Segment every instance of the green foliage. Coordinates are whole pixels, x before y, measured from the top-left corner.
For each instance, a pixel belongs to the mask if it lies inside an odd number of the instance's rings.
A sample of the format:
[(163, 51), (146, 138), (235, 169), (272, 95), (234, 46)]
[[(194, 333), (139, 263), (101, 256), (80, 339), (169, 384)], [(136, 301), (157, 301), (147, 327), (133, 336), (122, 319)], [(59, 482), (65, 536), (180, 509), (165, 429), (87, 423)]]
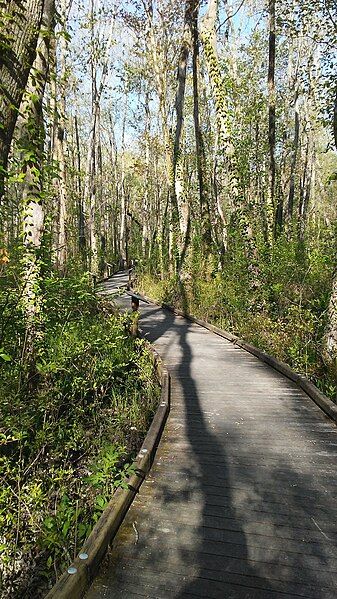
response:
[[(1, 482), (0, 503), (0, 532), (2, 555), (2, 585), (4, 597), (19, 597), (26, 593), (45, 593), (44, 584), (50, 584), (72, 558), (107, 504), (116, 487), (123, 486), (132, 472), (131, 462), (146, 432), (158, 398), (157, 386), (153, 382), (153, 359), (141, 340), (132, 340), (127, 331), (128, 317), (117, 312), (111, 304), (96, 298), (86, 277), (62, 279), (51, 275), (43, 284), (43, 335), (37, 345), (36, 371), (27, 370), (21, 358), (24, 351), (25, 337), (18, 297), (21, 289), (15, 287), (15, 279), (7, 280), (0, 293), (0, 300), (3, 310), (0, 324), (2, 329), (0, 360), (0, 460)], [(11, 337), (14, 326), (19, 333), (14, 342)]]
[(214, 323), (284, 361), (297, 371), (312, 379), (332, 399), (335, 395), (335, 381), (331, 376), (322, 356), (322, 345), (327, 319), (327, 308), (330, 296), (334, 260), (334, 243), (329, 234), (319, 240), (302, 242), (287, 239), (285, 235), (278, 238), (271, 249), (267, 250), (263, 242), (257, 248), (258, 255), (255, 262), (251, 260), (244, 241), (236, 229), (230, 239), (230, 247), (223, 260), (222, 270), (218, 270), (217, 257), (210, 255), (206, 258), (202, 255), (200, 240), (194, 239), (181, 279), (167, 276), (163, 280), (145, 272), (139, 278), (138, 287), (148, 295), (175, 306), (204, 320)]

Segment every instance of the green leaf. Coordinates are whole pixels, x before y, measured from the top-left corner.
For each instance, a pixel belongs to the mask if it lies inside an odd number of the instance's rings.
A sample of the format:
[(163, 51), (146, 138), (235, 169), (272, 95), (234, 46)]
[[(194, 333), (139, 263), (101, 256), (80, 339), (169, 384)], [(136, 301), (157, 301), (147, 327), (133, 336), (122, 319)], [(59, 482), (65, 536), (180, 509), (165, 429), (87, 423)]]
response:
[(66, 536), (70, 526), (70, 522), (68, 519), (64, 524), (62, 530), (63, 537), (64, 536)]
[(0, 358), (3, 360), (7, 362), (10, 362), (12, 358), (11, 357), (11, 356), (4, 352), (4, 348), (0, 348)]
[(44, 521), (44, 526), (49, 530), (51, 530), (53, 528), (54, 524), (54, 520), (49, 515)]

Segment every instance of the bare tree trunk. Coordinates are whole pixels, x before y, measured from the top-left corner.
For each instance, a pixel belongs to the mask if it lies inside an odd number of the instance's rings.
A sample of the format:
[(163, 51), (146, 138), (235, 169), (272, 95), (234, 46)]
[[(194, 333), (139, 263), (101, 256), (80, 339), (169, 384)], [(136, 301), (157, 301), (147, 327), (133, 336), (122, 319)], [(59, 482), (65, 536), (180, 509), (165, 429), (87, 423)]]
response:
[(192, 45), (192, 32), (193, 28), (194, 14), (198, 6), (198, 0), (186, 0), (185, 11), (183, 39), (178, 62), (178, 72), (177, 77), (178, 81), (178, 85), (175, 102), (176, 116), (176, 126), (174, 142), (173, 159), (173, 179), (172, 192), (174, 195), (173, 205), (177, 206), (179, 218), (180, 238), (180, 251), (182, 251), (186, 243), (189, 215), (189, 207), (186, 195), (183, 153), (181, 149), (183, 132), (185, 91), (186, 85), (186, 76), (188, 59)]
[(81, 169), (81, 157), (80, 144), (78, 122), (77, 116), (75, 113), (74, 119), (75, 137), (76, 145), (77, 167), (77, 181), (78, 203), (78, 245), (82, 259), (84, 265), (86, 261), (86, 245), (85, 222), (85, 213), (83, 197), (82, 192)]
[(335, 98), (333, 110), (333, 132), (335, 143), (336, 149), (337, 151), (337, 86), (336, 84)]
[(118, 159), (118, 153), (116, 140), (115, 138), (113, 120), (112, 122), (111, 114), (109, 114), (110, 132), (109, 139), (111, 162), (113, 166), (114, 184), (112, 190), (113, 198), (111, 214), (111, 221), (112, 243), (112, 252), (115, 256), (119, 253), (118, 234), (118, 222), (119, 200), (120, 195), (119, 192), (119, 182)]
[[(337, 403), (337, 271), (335, 271), (334, 277), (332, 285), (332, 290), (328, 310), (328, 323), (325, 336), (325, 355), (334, 378), (336, 386), (335, 395), (335, 400)], [(334, 138), (336, 150), (337, 150), (337, 85), (336, 87), (336, 91), (334, 107), (333, 128)]]
[[(60, 69), (58, 73), (56, 54), (56, 48), (54, 43), (54, 52), (55, 76), (52, 84), (53, 88), (54, 102), (54, 128), (53, 151), (53, 157), (58, 169), (58, 174), (55, 180), (55, 188), (57, 192), (58, 200), (58, 221), (56, 257), (58, 266), (61, 272), (64, 270), (67, 256), (66, 221), (67, 217), (67, 193), (66, 174), (65, 151), (65, 128), (67, 71), (66, 65), (67, 42), (64, 35), (61, 35), (59, 43)], [(67, 12), (67, 4), (66, 0), (61, 0), (60, 5), (60, 12), (62, 27), (66, 28)]]
[[(108, 74), (109, 54), (113, 40), (114, 20), (112, 17), (109, 34), (104, 51), (104, 57), (101, 78), (98, 86), (97, 77), (97, 70), (96, 57), (91, 53), (90, 63), (91, 71), (92, 96), (91, 117), (91, 124), (88, 145), (85, 176), (85, 181), (83, 193), (83, 213), (88, 215), (89, 258), (90, 268), (93, 273), (97, 274), (99, 269), (98, 258), (98, 249), (95, 218), (96, 210), (96, 183), (95, 179), (96, 175), (97, 134), (100, 112), (100, 107), (101, 99), (105, 86), (106, 79)], [(90, 9), (90, 21), (92, 50), (94, 49), (95, 31), (95, 13), (94, 0), (91, 0)]]
[(165, 169), (167, 192), (170, 199), (170, 204), (167, 211), (167, 217), (169, 225), (168, 238), (168, 243), (169, 265), (171, 272), (175, 271), (176, 222), (178, 217), (177, 212), (177, 206), (175, 202), (175, 195), (172, 191), (173, 183), (173, 171), (171, 143), (171, 138), (170, 134), (167, 101), (167, 63), (161, 64), (153, 24), (153, 0), (143, 0), (147, 16), (147, 43), (153, 66), (156, 91), (158, 96), (159, 104), (159, 110), (162, 132), (163, 146), (164, 144)]

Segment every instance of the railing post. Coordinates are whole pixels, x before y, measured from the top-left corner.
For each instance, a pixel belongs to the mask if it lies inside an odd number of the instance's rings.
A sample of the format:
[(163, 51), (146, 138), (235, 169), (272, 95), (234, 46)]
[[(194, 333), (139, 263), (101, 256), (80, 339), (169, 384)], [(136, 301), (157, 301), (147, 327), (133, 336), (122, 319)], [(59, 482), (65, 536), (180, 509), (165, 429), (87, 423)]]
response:
[(138, 333), (139, 311), (139, 298), (135, 296), (131, 296), (131, 306), (132, 312), (131, 319), (132, 317), (130, 333), (132, 337), (137, 337)]
[(128, 271), (128, 283), (127, 288), (129, 291), (132, 287), (132, 274), (133, 268), (131, 267)]

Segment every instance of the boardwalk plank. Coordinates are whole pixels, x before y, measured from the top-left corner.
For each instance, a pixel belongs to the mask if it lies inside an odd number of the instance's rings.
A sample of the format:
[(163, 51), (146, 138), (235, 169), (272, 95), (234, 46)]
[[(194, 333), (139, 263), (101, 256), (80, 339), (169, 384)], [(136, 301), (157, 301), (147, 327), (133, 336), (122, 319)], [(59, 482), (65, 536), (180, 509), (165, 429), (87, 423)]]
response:
[[(99, 575), (88, 592), (87, 599), (126, 597), (244, 599), (288, 599), (292, 598), (333, 599), (337, 597), (337, 427), (296, 385), (247, 352), (201, 327), (156, 306), (141, 303), (141, 326), (144, 334), (151, 340), (169, 368), (172, 379), (172, 408), (152, 470), (130, 510)], [(122, 274), (105, 285), (113, 289), (127, 280)], [(130, 297), (123, 296), (117, 300), (122, 307), (129, 307)]]

